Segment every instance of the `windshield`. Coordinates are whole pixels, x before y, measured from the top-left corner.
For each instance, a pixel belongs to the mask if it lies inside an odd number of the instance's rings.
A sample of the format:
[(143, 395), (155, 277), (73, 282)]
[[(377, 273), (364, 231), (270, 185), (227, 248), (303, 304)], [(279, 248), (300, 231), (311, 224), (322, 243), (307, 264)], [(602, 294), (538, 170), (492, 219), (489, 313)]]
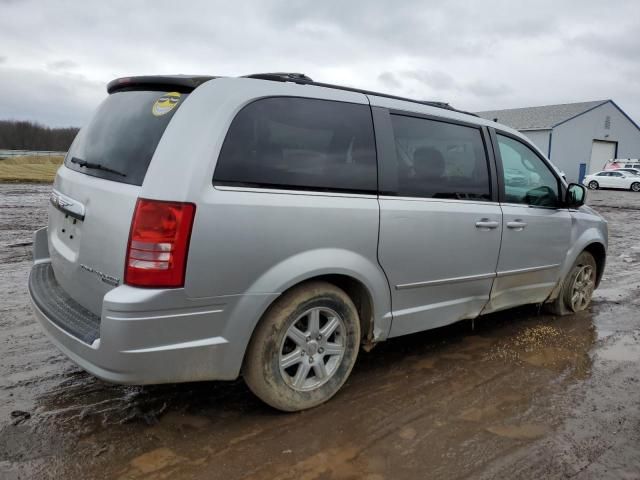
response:
[(66, 167), (89, 175), (123, 183), (142, 185), (149, 164), (159, 142), (169, 122), (188, 94), (175, 92), (143, 91), (127, 91), (112, 93), (100, 106), (91, 121), (80, 133), (74, 142), (65, 160)]

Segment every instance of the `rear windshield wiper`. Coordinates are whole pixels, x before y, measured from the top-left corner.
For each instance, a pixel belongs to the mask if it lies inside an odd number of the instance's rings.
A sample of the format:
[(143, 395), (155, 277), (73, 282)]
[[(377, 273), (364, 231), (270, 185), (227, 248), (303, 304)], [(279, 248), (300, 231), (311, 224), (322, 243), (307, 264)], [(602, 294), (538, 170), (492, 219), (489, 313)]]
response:
[(89, 162), (85, 160), (76, 157), (72, 157), (70, 161), (82, 167), (92, 169), (103, 170), (103, 171), (119, 175), (126, 178), (126, 174), (117, 170), (107, 167), (99, 163)]

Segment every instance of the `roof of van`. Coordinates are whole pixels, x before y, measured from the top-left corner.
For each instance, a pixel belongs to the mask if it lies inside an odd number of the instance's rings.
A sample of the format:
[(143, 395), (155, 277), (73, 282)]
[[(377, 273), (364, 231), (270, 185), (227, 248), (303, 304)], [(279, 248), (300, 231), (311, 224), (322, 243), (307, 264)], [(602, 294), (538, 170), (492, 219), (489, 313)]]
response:
[[(107, 90), (109, 94), (119, 91), (144, 88), (165, 89), (173, 89), (186, 92), (190, 92), (207, 81), (221, 77), (215, 76), (172, 75), (158, 75), (154, 76), (138, 76), (118, 78), (108, 83)], [(291, 73), (277, 72), (275, 73), (263, 73), (247, 75), (240, 78), (249, 78), (269, 81), (288, 82), (299, 84), (316, 86), (353, 92), (411, 102), (457, 112), (474, 116), (479, 116), (473, 113), (457, 109), (445, 102), (433, 101), (424, 101), (388, 94), (351, 87), (312, 81), (314, 80), (302, 73)]]

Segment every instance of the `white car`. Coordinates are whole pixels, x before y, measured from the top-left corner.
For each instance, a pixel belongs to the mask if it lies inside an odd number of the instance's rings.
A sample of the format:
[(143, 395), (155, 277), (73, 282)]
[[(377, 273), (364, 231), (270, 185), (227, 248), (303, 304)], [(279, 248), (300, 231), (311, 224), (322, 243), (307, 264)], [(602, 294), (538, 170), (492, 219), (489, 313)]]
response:
[(586, 176), (582, 183), (590, 189), (608, 188), (625, 189), (629, 189), (635, 192), (640, 192), (640, 176), (627, 172), (623, 172), (610, 170), (608, 171), (602, 171), (592, 174)]
[(625, 174), (640, 175), (640, 169), (636, 168), (621, 168), (616, 170), (618, 171)]

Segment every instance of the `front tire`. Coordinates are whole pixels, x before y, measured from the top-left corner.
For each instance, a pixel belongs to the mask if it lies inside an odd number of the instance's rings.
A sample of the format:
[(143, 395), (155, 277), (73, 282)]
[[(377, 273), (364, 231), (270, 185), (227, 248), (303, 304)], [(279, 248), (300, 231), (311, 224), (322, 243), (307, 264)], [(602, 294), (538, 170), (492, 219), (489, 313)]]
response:
[(296, 287), (285, 293), (271, 306), (258, 325), (248, 347), (244, 367), (244, 379), (253, 393), (266, 403), (279, 410), (290, 412), (311, 408), (325, 402), (337, 393), (348, 377), (356, 361), (360, 342), (360, 323), (356, 307), (344, 291), (327, 282), (314, 281)]
[(630, 189), (635, 192), (640, 192), (640, 182), (635, 182), (631, 184)]
[(598, 189), (599, 187), (599, 185), (597, 181), (590, 181), (588, 185), (588, 188), (594, 190)]
[(578, 257), (564, 281), (560, 292), (557, 298), (550, 306), (551, 313), (558, 315), (566, 315), (586, 310), (590, 305), (597, 278), (597, 265), (594, 258), (589, 252), (583, 251)]

